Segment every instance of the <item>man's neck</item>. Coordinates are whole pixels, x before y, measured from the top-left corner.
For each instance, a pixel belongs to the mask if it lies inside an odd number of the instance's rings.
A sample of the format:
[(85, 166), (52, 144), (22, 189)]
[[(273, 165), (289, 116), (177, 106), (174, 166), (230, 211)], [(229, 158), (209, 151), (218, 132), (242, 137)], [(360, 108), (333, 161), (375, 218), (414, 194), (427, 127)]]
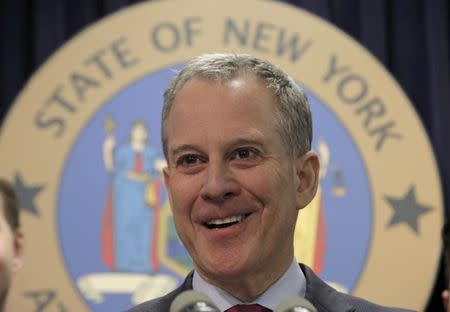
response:
[(287, 271), (292, 261), (292, 258), (287, 257), (285, 261), (274, 270), (265, 270), (261, 272), (255, 272), (251, 274), (243, 274), (239, 276), (228, 277), (224, 278), (219, 276), (216, 278), (208, 278), (208, 276), (199, 270), (195, 270), (205, 281), (222, 289), (234, 297), (242, 302), (251, 302), (261, 295), (263, 293)]
[(243, 302), (232, 295), (227, 291), (217, 286), (211, 284), (206, 281), (195, 271), (192, 282), (192, 286), (194, 290), (207, 294), (210, 298), (217, 306), (221, 311), (225, 311), (235, 305), (244, 303), (259, 304), (270, 309), (275, 310), (276, 306), (284, 299), (292, 297), (304, 297), (306, 292), (306, 279), (300, 267), (294, 257), (286, 272), (266, 289), (263, 293), (257, 296), (254, 300)]

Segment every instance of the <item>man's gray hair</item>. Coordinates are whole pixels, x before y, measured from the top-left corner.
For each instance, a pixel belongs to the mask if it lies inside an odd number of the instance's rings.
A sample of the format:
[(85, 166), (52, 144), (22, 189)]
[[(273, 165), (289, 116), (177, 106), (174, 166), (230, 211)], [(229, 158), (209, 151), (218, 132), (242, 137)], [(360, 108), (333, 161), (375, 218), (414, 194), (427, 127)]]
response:
[(303, 91), (292, 78), (279, 68), (268, 62), (246, 54), (204, 54), (193, 59), (177, 74), (164, 93), (164, 103), (162, 113), (162, 124), (161, 132), (164, 155), (168, 161), (167, 122), (174, 101), (178, 93), (188, 81), (195, 77), (203, 78), (219, 82), (229, 81), (235, 78), (251, 74), (262, 79), (266, 86), (272, 90), (279, 103), (276, 116), (279, 134), (286, 145), (288, 153), (293, 156), (301, 155), (311, 149), (312, 133), (312, 124), (310, 107), (306, 96)]

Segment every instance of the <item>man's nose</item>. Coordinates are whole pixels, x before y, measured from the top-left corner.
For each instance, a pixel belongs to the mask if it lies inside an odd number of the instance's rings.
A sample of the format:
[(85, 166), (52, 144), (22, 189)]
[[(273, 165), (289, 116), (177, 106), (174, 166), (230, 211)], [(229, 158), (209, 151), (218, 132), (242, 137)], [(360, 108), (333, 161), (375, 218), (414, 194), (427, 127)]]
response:
[(216, 164), (209, 163), (207, 169), (205, 173), (205, 178), (203, 186), (202, 184), (201, 195), (204, 200), (218, 202), (222, 202), (239, 194), (240, 190), (239, 184), (235, 176), (230, 168), (224, 163), (221, 162)]

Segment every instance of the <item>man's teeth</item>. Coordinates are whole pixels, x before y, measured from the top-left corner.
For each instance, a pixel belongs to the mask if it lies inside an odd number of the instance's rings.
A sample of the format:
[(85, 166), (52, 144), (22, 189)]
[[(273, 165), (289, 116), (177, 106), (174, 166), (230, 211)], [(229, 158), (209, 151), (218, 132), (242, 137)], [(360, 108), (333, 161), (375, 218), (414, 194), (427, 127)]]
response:
[(244, 215), (239, 215), (241, 216), (233, 216), (222, 219), (214, 219), (210, 221), (209, 220), (206, 224), (210, 226), (227, 224), (232, 223), (236, 223), (241, 221), (244, 219)]

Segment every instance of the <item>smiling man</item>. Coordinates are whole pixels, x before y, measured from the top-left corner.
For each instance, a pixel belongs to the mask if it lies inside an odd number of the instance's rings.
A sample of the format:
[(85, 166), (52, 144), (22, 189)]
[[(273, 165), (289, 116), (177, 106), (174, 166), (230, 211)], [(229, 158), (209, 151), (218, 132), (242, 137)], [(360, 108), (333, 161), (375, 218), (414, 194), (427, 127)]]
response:
[(162, 120), (162, 135), (163, 147), (168, 166), (163, 172), (177, 231), (194, 262), (195, 270), (186, 279), (182, 286), (166, 296), (142, 304), (129, 311), (168, 311), (173, 299), (184, 290), (194, 289), (207, 294), (222, 311), (271, 311), (284, 299), (290, 297), (304, 297), (312, 302), (319, 311), (397, 311), (378, 306), (357, 298), (339, 293), (325, 284), (305, 265), (299, 265), (294, 257), (294, 232), (299, 210), (308, 205), (317, 191), (319, 176), (319, 159), (311, 150), (312, 130), (311, 114), (306, 96), (290, 77), (272, 64), (248, 55), (224, 54), (210, 54), (196, 57), (177, 75), (165, 92)]

